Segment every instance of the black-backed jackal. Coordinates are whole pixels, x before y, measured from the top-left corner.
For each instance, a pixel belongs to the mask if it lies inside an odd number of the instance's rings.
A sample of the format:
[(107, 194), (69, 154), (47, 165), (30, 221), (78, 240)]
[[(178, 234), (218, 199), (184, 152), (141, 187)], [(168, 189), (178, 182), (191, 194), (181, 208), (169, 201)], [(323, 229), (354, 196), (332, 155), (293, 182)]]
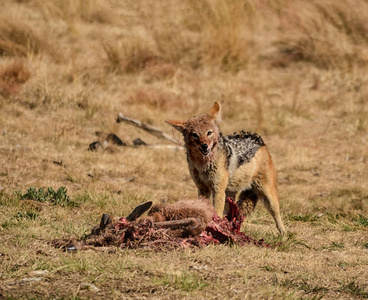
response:
[(201, 114), (186, 121), (165, 121), (183, 134), (187, 153), (187, 159), (190, 173), (198, 189), (198, 195), (212, 200), (216, 213), (222, 217), (227, 196), (235, 198), (244, 215), (248, 216), (254, 209), (258, 201), (261, 200), (274, 219), (278, 230), (283, 235), (286, 231), (280, 215), (279, 199), (276, 187), (276, 174), (271, 157), (261, 137), (257, 134), (242, 131), (231, 135), (223, 136), (220, 131), (219, 124), (221, 120), (221, 105), (216, 101), (210, 111), (206, 114)]

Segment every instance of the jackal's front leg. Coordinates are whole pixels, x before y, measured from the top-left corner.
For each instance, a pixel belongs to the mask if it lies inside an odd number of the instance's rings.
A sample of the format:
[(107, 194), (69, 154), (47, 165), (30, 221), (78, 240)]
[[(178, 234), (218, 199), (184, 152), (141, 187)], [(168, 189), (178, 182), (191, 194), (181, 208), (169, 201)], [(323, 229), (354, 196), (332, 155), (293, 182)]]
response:
[(222, 217), (224, 210), (226, 195), (226, 189), (228, 182), (228, 178), (226, 177), (222, 177), (214, 184), (212, 192), (213, 203), (215, 210), (216, 214)]
[(211, 194), (211, 189), (209, 185), (204, 183), (202, 179), (200, 178), (198, 170), (197, 170), (189, 165), (189, 167), (190, 173), (194, 182), (197, 187), (198, 191), (198, 197), (203, 197), (210, 200)]

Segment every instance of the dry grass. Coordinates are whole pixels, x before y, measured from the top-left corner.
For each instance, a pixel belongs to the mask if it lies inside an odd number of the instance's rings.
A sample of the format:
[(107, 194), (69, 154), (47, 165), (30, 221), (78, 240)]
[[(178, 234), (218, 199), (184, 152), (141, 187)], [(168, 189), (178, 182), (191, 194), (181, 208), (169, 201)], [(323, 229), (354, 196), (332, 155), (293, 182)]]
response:
[(0, 69), (0, 95), (6, 97), (13, 96), (19, 93), (19, 88), (20, 90), (21, 85), (28, 81), (31, 75), (27, 67), (20, 61), (16, 61)]
[[(2, 0), (0, 7), (0, 299), (60, 299), (113, 298), (201, 299), (208, 298), (344, 299), (368, 297), (367, 269), (368, 175), (368, 71), (368, 4), (367, 0), (317, 1), (230, 1), (76, 1)], [(56, 238), (81, 237), (97, 224), (102, 213), (125, 215), (136, 205), (145, 201), (173, 201), (196, 196), (196, 191), (187, 169), (184, 151), (152, 148), (112, 147), (100, 152), (87, 151), (88, 145), (97, 139), (94, 132), (115, 133), (130, 146), (137, 137), (152, 145), (164, 143), (137, 129), (114, 121), (118, 111), (170, 133), (164, 119), (184, 119), (207, 110), (217, 99), (223, 106), (223, 133), (230, 133), (240, 129), (259, 131), (269, 147), (276, 165), (283, 218), (290, 233), (276, 250), (215, 246), (200, 250), (159, 253), (136, 250), (102, 254), (89, 251), (72, 254), (53, 249), (48, 242)], [(273, 222), (260, 204), (243, 229), (251, 236), (271, 242), (279, 241)], [(57, 189), (65, 185), (69, 198), (79, 206), (63, 206), (52, 203), (22, 200), (16, 192), (26, 193), (30, 187)], [(41, 276), (41, 282), (12, 284), (20, 279)], [(34, 276), (34, 270), (47, 270), (47, 274)], [(100, 291), (95, 291), (82, 283), (94, 284)]]
[(36, 55), (41, 52), (42, 47), (43, 49), (43, 44), (40, 37), (26, 24), (11, 21), (6, 19), (1, 21), (0, 28), (1, 39), (0, 42), (0, 51), (1, 55), (16, 56), (29, 56)]

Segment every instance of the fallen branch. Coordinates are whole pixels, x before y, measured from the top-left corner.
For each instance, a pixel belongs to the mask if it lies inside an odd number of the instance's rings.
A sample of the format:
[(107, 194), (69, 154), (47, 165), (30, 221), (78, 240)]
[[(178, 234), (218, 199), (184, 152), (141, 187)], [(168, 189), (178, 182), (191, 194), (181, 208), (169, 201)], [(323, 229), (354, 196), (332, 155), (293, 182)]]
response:
[(171, 149), (175, 150), (179, 149), (183, 149), (183, 147), (177, 144), (176, 146), (174, 145), (147, 145), (146, 147), (150, 148), (163, 149)]
[(142, 123), (141, 121), (132, 119), (125, 116), (121, 113), (119, 113), (117, 117), (117, 122), (120, 123), (120, 122), (124, 122), (139, 128), (155, 136), (155, 137), (168, 140), (178, 145), (178, 141), (173, 138), (167, 134), (164, 133), (160, 130), (156, 128)]

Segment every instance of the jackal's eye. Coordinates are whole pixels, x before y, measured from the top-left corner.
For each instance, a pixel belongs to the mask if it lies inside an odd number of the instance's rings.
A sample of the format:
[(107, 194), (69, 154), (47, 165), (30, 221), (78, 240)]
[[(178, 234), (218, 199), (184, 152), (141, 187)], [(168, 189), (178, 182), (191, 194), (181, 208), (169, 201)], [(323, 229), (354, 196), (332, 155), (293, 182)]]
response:
[(192, 137), (195, 139), (199, 139), (199, 135), (196, 133), (192, 133)]
[(207, 136), (210, 136), (214, 133), (212, 131), (208, 131)]

